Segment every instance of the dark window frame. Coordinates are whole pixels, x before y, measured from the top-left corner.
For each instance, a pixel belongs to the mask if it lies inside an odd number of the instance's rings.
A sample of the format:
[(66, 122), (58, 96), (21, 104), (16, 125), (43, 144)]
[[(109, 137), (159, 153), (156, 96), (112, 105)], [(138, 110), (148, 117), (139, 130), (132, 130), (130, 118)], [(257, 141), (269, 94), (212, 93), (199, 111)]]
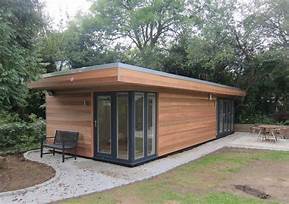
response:
[[(110, 95), (111, 97), (111, 130), (111, 154), (106, 154), (97, 152), (98, 137), (97, 136), (97, 127), (93, 126), (94, 129), (93, 132), (94, 150), (93, 159), (98, 160), (119, 164), (127, 166), (134, 166), (153, 160), (157, 158), (157, 140), (158, 136), (157, 131), (158, 119), (157, 121), (158, 111), (158, 93), (149, 91), (114, 91), (110, 92), (97, 92), (93, 93), (93, 102), (94, 106), (93, 111), (93, 121), (97, 121), (97, 96)], [(117, 158), (117, 93), (128, 93), (128, 99), (129, 125), (129, 129), (128, 136), (129, 134), (128, 147), (128, 160), (124, 159)], [(144, 121), (143, 125), (144, 131), (144, 157), (135, 159), (135, 136), (134, 132), (135, 128), (135, 101), (134, 101), (136, 93), (144, 93)], [(155, 147), (154, 154), (148, 156), (147, 151), (147, 101), (149, 92), (155, 96), (155, 142)]]
[[(129, 123), (130, 122), (129, 119), (130, 114), (129, 111), (129, 92), (116, 92), (116, 123), (116, 154), (116, 158), (118, 159), (129, 160), (129, 141), (130, 133), (129, 135), (130, 130)], [(118, 96), (120, 96), (121, 95), (125, 95), (127, 98), (128, 103), (127, 105), (128, 111), (127, 116), (129, 117), (125, 120), (127, 120), (127, 138), (128, 136), (127, 145), (127, 159), (120, 158), (118, 154), (119, 146), (119, 142), (118, 125), (118, 115), (119, 117), (118, 109), (119, 111), (118, 102)]]
[[(217, 126), (217, 133), (216, 137), (219, 138), (229, 135), (233, 133), (234, 133), (234, 100), (229, 98), (217, 98), (216, 112)], [(223, 107), (221, 111), (220, 110), (220, 103), (224, 104), (223, 105)], [(222, 124), (222, 131), (220, 128), (220, 121)], [(221, 119), (221, 114), (223, 115)]]

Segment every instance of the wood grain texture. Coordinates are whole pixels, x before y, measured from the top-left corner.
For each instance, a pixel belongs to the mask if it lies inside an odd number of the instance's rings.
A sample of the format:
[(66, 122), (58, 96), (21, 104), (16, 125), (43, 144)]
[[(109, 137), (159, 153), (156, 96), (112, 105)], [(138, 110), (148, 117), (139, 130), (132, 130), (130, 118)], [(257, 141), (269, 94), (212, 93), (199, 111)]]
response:
[(220, 94), (232, 96), (244, 96), (247, 94), (238, 88), (226, 86), (220, 86), (206, 83), (198, 81), (193, 81), (180, 79), (171, 77), (163, 76), (158, 75), (150, 73), (146, 73), (132, 70), (121, 68), (118, 72), (118, 81), (125, 83), (128, 83), (138, 85), (148, 86), (161, 87), (177, 89), (196, 91), (216, 94)]
[[(58, 94), (54, 96), (50, 96), (46, 95), (46, 114), (47, 132), (47, 136), (54, 136), (56, 130), (60, 130), (75, 131), (80, 133), (78, 145), (77, 150), (77, 154), (81, 156), (93, 157), (93, 144), (92, 111), (92, 100), (91, 93), (79, 93), (75, 94)], [(83, 103), (85, 99), (85, 104)]]
[(194, 80), (195, 81), (190, 80), (182, 79), (170, 76), (164, 76), (159, 74), (133, 70), (121, 67), (112, 67), (110, 68), (100, 69), (81, 72), (71, 73), (64, 75), (50, 77), (41, 79), (37, 81), (29, 83), (29, 87), (35, 89), (65, 90), (68, 89), (96, 89), (104, 87), (115, 86), (126, 86), (133, 90), (135, 86), (142, 87), (150, 87), (147, 89), (158, 88), (162, 88), (179, 90), (188, 91), (193, 91), (210, 93), (218, 95), (219, 94), (226, 96), (245, 96), (246, 93), (238, 88), (226, 86), (221, 86), (217, 84), (211, 84), (207, 82)]
[(197, 94), (174, 93), (168, 92), (160, 92), (158, 100), (159, 101), (158, 108), (158, 156), (160, 156), (180, 150), (212, 139), (216, 138), (216, 100), (210, 100), (201, 93)]
[(36, 89), (46, 89), (57, 90), (74, 89), (83, 88), (96, 87), (106, 85), (111, 85), (118, 82), (117, 81), (118, 69), (116, 68), (109, 68), (111, 69), (91, 70), (93, 71), (82, 72), (64, 75), (45, 78), (39, 80), (28, 84), (29, 88)]

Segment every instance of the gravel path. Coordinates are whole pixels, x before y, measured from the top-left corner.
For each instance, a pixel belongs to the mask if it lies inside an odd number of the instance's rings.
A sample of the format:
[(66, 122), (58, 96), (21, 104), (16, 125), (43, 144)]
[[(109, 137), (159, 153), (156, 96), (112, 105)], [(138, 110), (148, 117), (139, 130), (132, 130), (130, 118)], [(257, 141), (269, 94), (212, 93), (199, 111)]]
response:
[(31, 160), (44, 163), (53, 167), (56, 171), (56, 176), (48, 181), (39, 185), (16, 191), (0, 193), (0, 203), (6, 204), (13, 203), (47, 203), (67, 198), (76, 197), (90, 193), (97, 192), (145, 179), (158, 175), (179, 166), (199, 158), (226, 146), (252, 148), (270, 149), (281, 150), (285, 150), (289, 151), (289, 142), (278, 141), (280, 142), (275, 144), (257, 142), (257, 138), (247, 133), (235, 133), (235, 134), (204, 144), (190, 150), (186, 151), (153, 161), (137, 167), (131, 168), (82, 158), (66, 160), (64, 164), (61, 161), (61, 157), (58, 153), (54, 157), (51, 155), (45, 155), (41, 160), (38, 150), (25, 153), (25, 157)]

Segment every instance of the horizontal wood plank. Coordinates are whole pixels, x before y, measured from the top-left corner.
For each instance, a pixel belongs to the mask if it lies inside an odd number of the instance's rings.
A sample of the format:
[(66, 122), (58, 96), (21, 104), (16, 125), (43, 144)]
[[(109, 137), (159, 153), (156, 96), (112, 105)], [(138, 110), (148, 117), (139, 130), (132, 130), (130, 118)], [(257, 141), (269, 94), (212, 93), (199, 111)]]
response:
[[(85, 71), (81, 70), (77, 72), (73, 72), (55, 76), (47, 77), (34, 82), (29, 83), (29, 88), (40, 89), (60, 90), (85, 89), (105, 89), (104, 86), (112, 86), (116, 87), (124, 85), (133, 89), (136, 87), (145, 87), (142, 89), (159, 89), (163, 88), (194, 92), (195, 91), (210, 94), (229, 96), (245, 96), (245, 92), (238, 88), (226, 86), (218, 84), (194, 79), (184, 78), (180, 78), (180, 76), (170, 75), (164, 75), (164, 73), (149, 72), (148, 68), (146, 72), (141, 69), (136, 69), (132, 70), (127, 67), (120, 67), (116, 65), (116, 67), (111, 67), (107, 67), (102, 69), (93, 69)], [(204, 95), (199, 96), (204, 97)]]
[(171, 77), (164, 76), (132, 70), (126, 69), (119, 69), (118, 76), (118, 80), (122, 82), (129, 83), (134, 83), (132, 84), (151, 86), (159, 87), (163, 87), (177, 89), (181, 89), (195, 91), (210, 93), (219, 94), (229, 95), (244, 96), (245, 92), (237, 88), (224, 86), (220, 86), (216, 84), (211, 84), (200, 81), (195, 81), (179, 79)]
[(159, 96), (158, 128), (158, 155), (160, 156), (192, 146), (216, 138), (216, 100), (210, 100), (202, 94), (195, 93), (195, 94), (160, 92)]
[[(73, 93), (69, 94), (58, 94), (54, 96), (46, 96), (46, 111), (47, 133), (48, 136), (54, 136), (56, 130), (76, 131), (80, 133), (78, 145), (77, 150), (77, 154), (81, 156), (93, 157), (93, 147), (92, 124), (92, 102), (91, 93), (78, 93), (74, 94)], [(84, 104), (84, 100), (86, 101)]]

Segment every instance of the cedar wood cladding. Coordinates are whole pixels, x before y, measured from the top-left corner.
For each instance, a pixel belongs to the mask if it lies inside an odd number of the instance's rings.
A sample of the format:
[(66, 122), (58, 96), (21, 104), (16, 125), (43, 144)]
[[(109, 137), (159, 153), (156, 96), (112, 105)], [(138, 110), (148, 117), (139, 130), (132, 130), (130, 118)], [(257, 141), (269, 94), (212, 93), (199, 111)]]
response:
[[(80, 133), (79, 143), (77, 153), (79, 155), (89, 157), (93, 157), (94, 153), (93, 116), (93, 92), (104, 91), (123, 91), (127, 90), (140, 91), (152, 91), (158, 93), (157, 144), (157, 155), (160, 156), (216, 138), (216, 96), (226, 97), (239, 96), (244, 96), (245, 92), (237, 88), (196, 80), (183, 79), (175, 75), (168, 75), (153, 71), (141, 68), (139, 70), (134, 66), (117, 63), (112, 64), (101, 65), (101, 69), (94, 69), (93, 67), (88, 69), (77, 69), (70, 72), (46, 77), (35, 82), (29, 84), (30, 88), (53, 90), (56, 94), (53, 96), (46, 96), (46, 109), (47, 131), (47, 136), (54, 136), (56, 129), (76, 131)], [(209, 94), (213, 94), (212, 100), (208, 99)]]
[(193, 91), (204, 92), (214, 94), (219, 94), (231, 96), (244, 96), (245, 92), (237, 88), (222, 85), (210, 82), (180, 76), (166, 73), (119, 63), (103, 65), (101, 67), (76, 69), (66, 73), (58, 74), (54, 76), (47, 75), (44, 78), (29, 84), (30, 88), (39, 89), (61, 90), (74, 89), (84, 89), (102, 87), (114, 85), (123, 86), (121, 85), (140, 86), (147, 86), (157, 88), (175, 89), (187, 91)]
[[(46, 95), (46, 120), (47, 128), (46, 126), (47, 136), (54, 136), (56, 130), (76, 131), (80, 133), (78, 144), (77, 153), (79, 155), (89, 157), (93, 157), (93, 145), (92, 122), (92, 114), (91, 93), (78, 93), (76, 94), (62, 94), (51, 96)], [(84, 98), (86, 102), (86, 105), (84, 105)]]
[(164, 155), (176, 151), (210, 140), (216, 138), (216, 99), (208, 100), (208, 96), (201, 93), (188, 94), (165, 92), (161, 92), (159, 95), (158, 133), (158, 156)]
[[(208, 100), (207, 94), (199, 93), (175, 93), (171, 91), (163, 92), (158, 94), (158, 131), (157, 142), (158, 140), (157, 150), (158, 156), (163, 155), (195, 145), (216, 138), (216, 100)], [(93, 157), (93, 133), (92, 118), (93, 112), (91, 100), (91, 93), (60, 93), (54, 96), (46, 96), (46, 105), (47, 135), (52, 137), (57, 129), (65, 130), (78, 131), (80, 134), (79, 142), (77, 152), (78, 155), (89, 157)], [(84, 99), (86, 104), (84, 106)]]

